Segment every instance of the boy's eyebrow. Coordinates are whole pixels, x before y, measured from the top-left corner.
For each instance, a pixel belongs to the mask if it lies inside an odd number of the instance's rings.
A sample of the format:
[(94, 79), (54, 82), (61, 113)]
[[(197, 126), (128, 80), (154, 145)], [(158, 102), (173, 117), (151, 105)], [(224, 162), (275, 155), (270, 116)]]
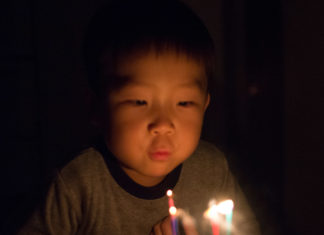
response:
[(138, 82), (133, 79), (133, 76), (129, 75), (114, 75), (114, 83), (113, 85), (114, 89), (121, 89), (130, 85), (143, 85), (143, 83)]
[(205, 79), (203, 78), (198, 78), (194, 79), (194, 80), (187, 83), (180, 84), (180, 87), (198, 87), (202, 90), (205, 90), (206, 88), (206, 84), (203, 80)]
[[(120, 88), (126, 87), (130, 85), (141, 86), (150, 86), (150, 84), (149, 83), (141, 82), (138, 81), (132, 78), (134, 77), (130, 75), (119, 75), (114, 77), (120, 82), (117, 82), (116, 86), (117, 84), (117, 89)], [(200, 78), (195, 78), (188, 82), (186, 82), (181, 84), (180, 83), (178, 87), (184, 88), (188, 88), (197, 87), (202, 90), (206, 90), (206, 82), (203, 81), (207, 78), (202, 78), (198, 77)]]
[(119, 86), (116, 88), (121, 88), (131, 85), (144, 86), (142, 85), (146, 86), (148, 86), (150, 85), (142, 82), (140, 82), (135, 80), (133, 76), (129, 75), (125, 75), (121, 76), (119, 75), (114, 77), (116, 78), (114, 79), (117, 79), (118, 83)]

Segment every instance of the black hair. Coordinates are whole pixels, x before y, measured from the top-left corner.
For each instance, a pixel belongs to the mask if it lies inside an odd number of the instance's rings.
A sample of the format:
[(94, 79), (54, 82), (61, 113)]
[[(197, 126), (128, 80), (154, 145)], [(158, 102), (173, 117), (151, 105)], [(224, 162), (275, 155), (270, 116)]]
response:
[(114, 71), (122, 59), (133, 54), (149, 51), (151, 49), (158, 53), (163, 52), (170, 49), (179, 53), (182, 53), (198, 61), (204, 66), (208, 80), (214, 76), (215, 60), (213, 41), (204, 25), (198, 17), (184, 4), (176, 0), (123, 0), (105, 5), (96, 12), (89, 25), (87, 33), (84, 47), (86, 67), (88, 72), (89, 85), (97, 95), (103, 95), (109, 86), (112, 90), (119, 81), (116, 81)]

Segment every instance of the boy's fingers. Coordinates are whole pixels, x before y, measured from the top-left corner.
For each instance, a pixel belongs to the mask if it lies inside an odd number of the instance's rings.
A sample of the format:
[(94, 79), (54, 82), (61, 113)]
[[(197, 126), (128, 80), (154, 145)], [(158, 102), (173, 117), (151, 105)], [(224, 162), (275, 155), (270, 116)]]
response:
[(198, 234), (194, 225), (184, 225), (183, 223), (183, 227), (186, 235), (198, 235)]
[(170, 217), (168, 216), (161, 221), (154, 225), (154, 226), (151, 233), (153, 235), (172, 235), (171, 222)]
[(162, 232), (160, 227), (160, 223), (159, 223), (155, 225), (154, 225), (152, 234), (155, 235), (162, 235)]
[(168, 217), (164, 218), (160, 226), (161, 226), (162, 232), (163, 235), (172, 235), (172, 229), (171, 220), (170, 216), (166, 216)]

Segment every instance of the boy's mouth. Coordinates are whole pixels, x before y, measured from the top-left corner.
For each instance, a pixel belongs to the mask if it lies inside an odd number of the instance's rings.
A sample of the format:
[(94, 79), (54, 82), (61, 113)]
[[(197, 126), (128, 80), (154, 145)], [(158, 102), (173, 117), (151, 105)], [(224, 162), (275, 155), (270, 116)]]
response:
[(150, 152), (149, 151), (149, 156), (152, 160), (159, 161), (164, 161), (168, 159), (170, 155), (170, 151), (166, 150), (158, 150)]

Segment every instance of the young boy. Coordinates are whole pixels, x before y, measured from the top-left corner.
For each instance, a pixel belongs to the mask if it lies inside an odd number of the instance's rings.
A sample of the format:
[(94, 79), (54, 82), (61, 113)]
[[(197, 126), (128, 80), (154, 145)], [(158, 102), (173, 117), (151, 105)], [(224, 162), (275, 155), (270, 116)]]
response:
[(212, 40), (200, 20), (185, 6), (180, 1), (163, 1), (124, 1), (104, 7), (97, 13), (90, 24), (85, 45), (85, 52), (90, 84), (98, 99), (97, 125), (101, 128), (103, 138), (91, 147), (83, 152), (58, 172), (49, 190), (45, 201), (21, 230), (20, 234), (171, 234), (171, 228), (166, 191), (173, 188), (175, 205), (194, 217), (198, 234), (211, 234), (210, 224), (204, 218), (204, 213), (210, 200), (232, 199), (235, 203), (232, 234), (259, 234), (257, 223), (229, 170), (225, 158), (214, 146), (199, 140), (205, 111), (209, 103), (208, 83), (214, 72), (214, 50)]

